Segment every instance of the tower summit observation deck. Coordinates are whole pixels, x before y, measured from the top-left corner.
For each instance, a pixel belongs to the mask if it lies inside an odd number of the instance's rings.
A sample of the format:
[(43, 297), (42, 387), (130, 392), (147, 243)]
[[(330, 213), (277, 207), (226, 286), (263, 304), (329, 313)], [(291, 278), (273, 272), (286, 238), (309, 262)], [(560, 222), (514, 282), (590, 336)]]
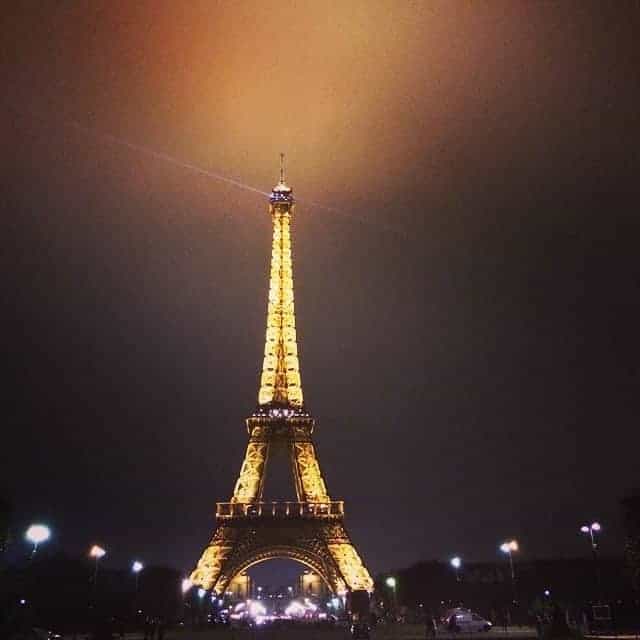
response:
[[(269, 206), (273, 227), (265, 344), (257, 407), (246, 420), (249, 439), (243, 463), (230, 502), (217, 502), (215, 532), (191, 575), (194, 584), (223, 593), (233, 578), (253, 565), (274, 558), (289, 558), (300, 562), (319, 575), (334, 593), (343, 593), (349, 590), (373, 590), (373, 581), (351, 541), (344, 525), (344, 502), (330, 499), (319, 465), (312, 437), (315, 421), (304, 407), (296, 336), (290, 227), (295, 203), (292, 190), (285, 182), (283, 159), (281, 155), (280, 179), (270, 195)], [(276, 502), (263, 500), (267, 463), (278, 450), (287, 453), (297, 498), (297, 502)]]

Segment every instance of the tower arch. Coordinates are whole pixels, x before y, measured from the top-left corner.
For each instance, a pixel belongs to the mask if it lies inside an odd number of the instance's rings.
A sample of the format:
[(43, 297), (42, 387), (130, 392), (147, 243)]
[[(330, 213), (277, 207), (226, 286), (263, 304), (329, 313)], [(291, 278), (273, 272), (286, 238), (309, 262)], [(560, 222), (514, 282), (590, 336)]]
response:
[(319, 576), (332, 593), (337, 594), (342, 590), (342, 583), (338, 584), (330, 578), (331, 572), (325, 561), (321, 556), (301, 547), (275, 546), (264, 546), (246, 554), (244, 558), (237, 560), (234, 564), (229, 566), (228, 574), (230, 583), (237, 576), (260, 564), (273, 560), (293, 560), (309, 569)]

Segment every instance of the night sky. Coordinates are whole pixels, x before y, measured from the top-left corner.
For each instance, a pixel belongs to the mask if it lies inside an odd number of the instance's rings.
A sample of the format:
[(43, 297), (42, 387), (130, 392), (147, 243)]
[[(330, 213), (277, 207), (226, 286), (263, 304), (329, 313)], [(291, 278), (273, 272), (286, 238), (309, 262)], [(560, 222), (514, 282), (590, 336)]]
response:
[(102, 2), (24, 2), (3, 8), (0, 59), (3, 89), (0, 104), (2, 248), (0, 255), (5, 383), (0, 491), (14, 503), (17, 528), (34, 519), (52, 524), (56, 548), (79, 554), (97, 541), (108, 549), (107, 566), (122, 566), (134, 556), (189, 571), (212, 534), (214, 504), (231, 496), (246, 444), (245, 418), (255, 407), (264, 341), (271, 224), (265, 196), (205, 174), (209, 171), (267, 193), (277, 180), (279, 152), (287, 154), (288, 179), (299, 201), (293, 229), (297, 323), (305, 401), (317, 420), (316, 445), (331, 496), (347, 500), (347, 526), (372, 573), (457, 553), (467, 560), (499, 560), (498, 544), (510, 536), (520, 540), (522, 558), (587, 555), (589, 546), (577, 528), (586, 521), (602, 522), (602, 553), (622, 553), (619, 499), (639, 484), (640, 326), (639, 196), (640, 10), (638, 3), (537, 2), (167, 2)]

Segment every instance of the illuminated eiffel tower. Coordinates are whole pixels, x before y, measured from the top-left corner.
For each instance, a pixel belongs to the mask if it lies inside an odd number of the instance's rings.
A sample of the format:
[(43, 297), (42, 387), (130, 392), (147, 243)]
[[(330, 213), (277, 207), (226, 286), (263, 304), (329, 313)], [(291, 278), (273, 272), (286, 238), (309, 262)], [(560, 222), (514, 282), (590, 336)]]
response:
[[(223, 594), (232, 580), (251, 566), (270, 559), (283, 558), (297, 560), (319, 575), (333, 592), (339, 594), (356, 590), (373, 591), (373, 581), (354, 547), (344, 526), (344, 502), (331, 500), (319, 467), (312, 436), (315, 420), (304, 407), (296, 338), (290, 229), (294, 205), (293, 192), (284, 179), (283, 159), (281, 155), (280, 180), (271, 192), (269, 209), (273, 224), (273, 233), (265, 350), (257, 408), (246, 420), (249, 440), (244, 460), (230, 502), (217, 503), (215, 532), (190, 577), (192, 584)], [(267, 464), (277, 450), (288, 453), (298, 502), (268, 502), (262, 500)]]

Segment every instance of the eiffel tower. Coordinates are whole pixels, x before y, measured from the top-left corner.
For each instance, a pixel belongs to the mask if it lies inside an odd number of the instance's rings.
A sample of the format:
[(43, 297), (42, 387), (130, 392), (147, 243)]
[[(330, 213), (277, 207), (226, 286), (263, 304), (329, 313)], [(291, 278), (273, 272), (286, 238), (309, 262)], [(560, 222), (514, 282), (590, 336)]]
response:
[[(255, 564), (271, 559), (286, 558), (300, 562), (319, 575), (335, 594), (358, 590), (373, 591), (373, 581), (351, 541), (344, 525), (344, 502), (331, 500), (321, 473), (312, 437), (315, 421), (304, 405), (296, 338), (290, 229), (294, 205), (293, 190), (285, 183), (283, 157), (281, 153), (280, 180), (271, 192), (269, 209), (273, 225), (272, 247), (265, 350), (257, 407), (246, 420), (249, 439), (243, 463), (230, 501), (216, 503), (216, 530), (190, 577), (193, 584), (220, 594), (225, 592), (233, 578)], [(267, 465), (277, 451), (286, 453), (290, 464), (298, 502), (270, 502), (262, 500)]]

